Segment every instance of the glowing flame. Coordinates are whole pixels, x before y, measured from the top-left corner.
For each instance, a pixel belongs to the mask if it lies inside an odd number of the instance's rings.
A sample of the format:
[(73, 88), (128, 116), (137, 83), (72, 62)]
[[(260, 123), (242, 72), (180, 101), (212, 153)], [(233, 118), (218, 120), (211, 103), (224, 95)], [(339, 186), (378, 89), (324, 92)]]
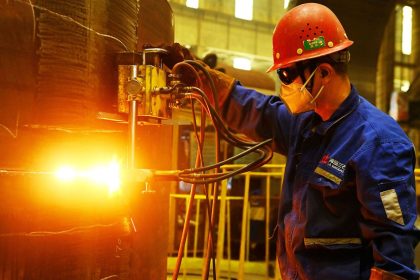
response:
[(71, 167), (67, 166), (63, 166), (58, 169), (57, 170), (55, 174), (58, 179), (62, 181), (67, 182), (74, 180), (76, 176), (76, 171)]
[(103, 165), (97, 165), (90, 168), (86, 170), (78, 170), (70, 166), (63, 166), (57, 169), (55, 175), (60, 181), (67, 182), (71, 182), (77, 179), (85, 180), (97, 186), (106, 186), (108, 190), (108, 194), (111, 196), (119, 192), (121, 184), (120, 163), (115, 159), (107, 164)]

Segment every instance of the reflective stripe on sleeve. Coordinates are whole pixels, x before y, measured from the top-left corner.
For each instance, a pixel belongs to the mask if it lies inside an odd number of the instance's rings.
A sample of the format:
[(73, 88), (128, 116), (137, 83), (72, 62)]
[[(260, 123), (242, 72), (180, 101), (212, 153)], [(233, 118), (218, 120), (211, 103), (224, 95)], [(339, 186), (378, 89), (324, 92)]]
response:
[(402, 213), (398, 199), (397, 193), (396, 193), (395, 189), (392, 189), (380, 192), (381, 199), (387, 216), (388, 218), (389, 219), (399, 224), (404, 225), (404, 222)]
[(361, 244), (361, 239), (359, 238), (304, 238), (304, 242), (305, 246), (317, 246), (336, 245), (355, 244)]

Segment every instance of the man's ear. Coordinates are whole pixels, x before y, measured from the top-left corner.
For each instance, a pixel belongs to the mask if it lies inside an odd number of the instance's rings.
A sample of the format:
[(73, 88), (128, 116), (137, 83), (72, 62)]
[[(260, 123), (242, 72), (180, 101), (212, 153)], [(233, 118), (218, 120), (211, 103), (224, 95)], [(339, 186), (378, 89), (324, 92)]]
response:
[(335, 72), (333, 67), (329, 64), (327, 63), (323, 63), (318, 66), (320, 71), (321, 77), (323, 79), (328, 78), (326, 79), (330, 79), (332, 73), (333, 74)]

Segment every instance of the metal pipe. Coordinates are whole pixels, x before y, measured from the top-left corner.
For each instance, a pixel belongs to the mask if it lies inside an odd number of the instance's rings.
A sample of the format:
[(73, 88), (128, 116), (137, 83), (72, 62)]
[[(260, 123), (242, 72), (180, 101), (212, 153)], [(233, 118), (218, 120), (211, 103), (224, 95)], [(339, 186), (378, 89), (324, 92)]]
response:
[[(127, 163), (127, 167), (133, 169), (135, 168), (136, 156), (135, 158), (136, 146), (135, 144), (136, 140), (137, 114), (138, 110), (138, 102), (135, 96), (129, 97), (129, 102), (128, 125), (128, 142)], [(134, 80), (137, 78), (137, 65), (131, 65), (131, 79)]]
[(135, 146), (136, 135), (137, 115), (138, 102), (136, 100), (132, 100), (128, 102), (130, 103), (129, 109), (128, 128), (128, 168), (135, 168), (135, 159), (136, 161), (135, 153), (136, 144)]

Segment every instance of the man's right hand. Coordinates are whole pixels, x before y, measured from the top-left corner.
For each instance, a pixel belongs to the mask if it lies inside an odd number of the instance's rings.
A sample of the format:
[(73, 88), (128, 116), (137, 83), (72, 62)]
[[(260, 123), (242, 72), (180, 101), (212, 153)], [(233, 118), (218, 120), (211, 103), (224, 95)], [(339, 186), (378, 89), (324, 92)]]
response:
[(189, 50), (189, 49), (183, 46), (178, 43), (173, 44), (162, 47), (167, 50), (168, 54), (167, 55), (163, 57), (163, 63), (171, 69), (172, 69), (174, 65), (185, 60), (192, 60), (196, 59), (194, 57)]
[(145, 44), (143, 45), (143, 49), (152, 48), (159, 48), (164, 49), (168, 52), (167, 54), (162, 56), (163, 63), (169, 68), (172, 69), (175, 64), (181, 62), (185, 60), (194, 60), (195, 58), (191, 53), (188, 48), (185, 47), (178, 43), (174, 43), (169, 45), (164, 44), (158, 45)]
[[(212, 69), (204, 64), (203, 62), (196, 60), (198, 63), (202, 64), (205, 70), (202, 70), (193, 66), (199, 74), (202, 84), (197, 81), (197, 76), (192, 73), (193, 72), (186, 67), (180, 67), (177, 73), (182, 75), (181, 80), (189, 86), (200, 86), (200, 87), (208, 97), (213, 105), (215, 104), (214, 100), (214, 96), (209, 78), (213, 81), (216, 91), (218, 101), (217, 103), (220, 109), (221, 108), (232, 91), (236, 81), (234, 78), (217, 70)], [(167, 55), (163, 57), (164, 64), (171, 69), (178, 63), (188, 60), (195, 60), (195, 58), (187, 48), (177, 43), (165, 46), (160, 46), (168, 51)], [(206, 72), (210, 75), (207, 75), (203, 72)]]

